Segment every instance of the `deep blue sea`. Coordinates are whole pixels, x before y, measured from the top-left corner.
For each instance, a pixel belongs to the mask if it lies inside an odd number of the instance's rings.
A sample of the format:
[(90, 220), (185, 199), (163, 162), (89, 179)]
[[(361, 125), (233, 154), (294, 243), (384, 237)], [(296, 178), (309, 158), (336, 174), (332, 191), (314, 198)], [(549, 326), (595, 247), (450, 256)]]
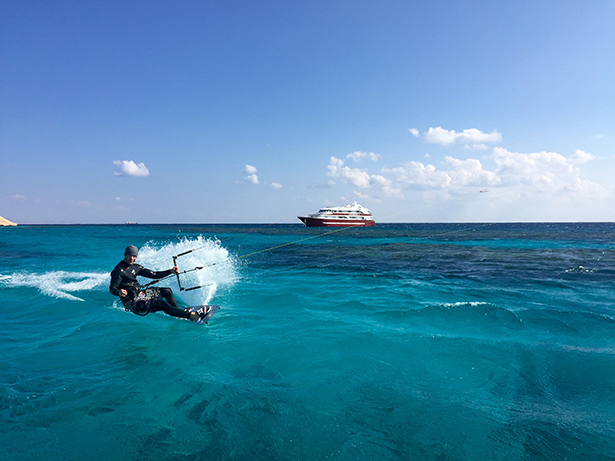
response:
[[(0, 229), (0, 459), (7, 460), (550, 460), (615, 460), (615, 223), (517, 224), (385, 224), (370, 228), (336, 231), (291, 225), (20, 226)], [(165, 280), (183, 306), (210, 303), (223, 307), (205, 327), (157, 313), (141, 317), (126, 312), (108, 291), (109, 274), (130, 243), (140, 248), (138, 263), (155, 270), (171, 268), (175, 254), (198, 249), (177, 259), (180, 270), (204, 268), (182, 275), (182, 286), (203, 288), (180, 292), (176, 279)]]

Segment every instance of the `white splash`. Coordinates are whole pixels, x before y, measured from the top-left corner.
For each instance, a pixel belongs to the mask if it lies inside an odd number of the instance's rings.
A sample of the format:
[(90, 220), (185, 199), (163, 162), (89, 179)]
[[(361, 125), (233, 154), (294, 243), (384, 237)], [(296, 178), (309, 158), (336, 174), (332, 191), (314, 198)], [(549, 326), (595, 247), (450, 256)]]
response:
[(87, 291), (94, 289), (100, 286), (108, 285), (109, 281), (109, 273), (74, 272), (58, 271), (53, 271), (40, 274), (21, 272), (10, 275), (0, 275), (0, 286), (13, 287), (28, 287), (37, 289), (44, 294), (53, 297), (79, 301), (85, 301), (69, 292)]
[[(180, 292), (176, 277), (171, 277), (161, 282), (159, 286), (169, 286), (173, 289), (176, 296), (189, 305), (209, 304), (219, 287), (225, 285), (231, 285), (237, 280), (236, 267), (236, 262), (226, 249), (222, 247), (220, 241), (199, 237), (192, 239), (188, 239), (158, 247), (152, 244), (147, 244), (139, 249), (138, 264), (153, 270), (165, 270), (173, 267), (173, 257), (192, 250), (190, 253), (178, 257), (176, 261), (181, 272), (188, 271), (190, 272), (180, 274), (181, 285), (184, 290), (194, 287), (202, 287), (198, 289)], [(143, 279), (140, 283), (146, 283), (148, 279)], [(198, 270), (192, 270), (198, 267), (203, 267)]]

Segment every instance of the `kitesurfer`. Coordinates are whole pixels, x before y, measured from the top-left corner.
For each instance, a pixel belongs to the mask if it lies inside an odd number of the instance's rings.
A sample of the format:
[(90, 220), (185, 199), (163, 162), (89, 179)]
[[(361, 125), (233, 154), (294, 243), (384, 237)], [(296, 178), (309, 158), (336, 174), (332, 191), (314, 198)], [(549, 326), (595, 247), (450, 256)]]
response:
[(137, 280), (137, 276), (153, 279), (161, 279), (174, 273), (178, 274), (179, 270), (176, 266), (171, 269), (163, 271), (153, 271), (135, 263), (138, 255), (138, 250), (136, 246), (130, 244), (124, 251), (124, 259), (117, 264), (111, 273), (111, 280), (109, 290), (114, 296), (119, 296), (126, 310), (139, 315), (145, 315), (151, 312), (163, 311), (169, 315), (194, 321), (198, 321), (201, 317), (198, 313), (185, 310), (179, 308), (171, 289), (167, 288), (148, 287), (143, 289)]

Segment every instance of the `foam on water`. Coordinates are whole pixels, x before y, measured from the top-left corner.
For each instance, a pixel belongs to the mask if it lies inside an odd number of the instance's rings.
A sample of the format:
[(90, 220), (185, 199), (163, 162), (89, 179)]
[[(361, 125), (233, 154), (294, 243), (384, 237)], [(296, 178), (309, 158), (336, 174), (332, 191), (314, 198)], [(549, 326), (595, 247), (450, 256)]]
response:
[(77, 301), (84, 301), (83, 299), (71, 294), (72, 292), (87, 291), (98, 289), (109, 283), (109, 274), (101, 273), (60, 271), (53, 271), (40, 274), (28, 272), (20, 272), (9, 275), (0, 275), (0, 286), (11, 288), (26, 287), (38, 289), (42, 294), (52, 297)]

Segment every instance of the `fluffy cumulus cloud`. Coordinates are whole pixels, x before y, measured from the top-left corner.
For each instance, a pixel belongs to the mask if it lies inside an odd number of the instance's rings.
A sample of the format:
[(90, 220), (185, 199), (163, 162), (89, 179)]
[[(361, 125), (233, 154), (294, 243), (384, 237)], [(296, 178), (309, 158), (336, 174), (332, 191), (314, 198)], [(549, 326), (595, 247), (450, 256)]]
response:
[(142, 163), (137, 164), (133, 161), (125, 160), (121, 161), (117, 160), (112, 163), (120, 168), (112, 174), (116, 176), (144, 177), (149, 175), (149, 171), (147, 167)]
[[(417, 197), (416, 192), (420, 192), (424, 199), (432, 200), (490, 190), (489, 196), (499, 199), (496, 205), (495, 199), (479, 210), (475, 209), (463, 219), (475, 219), (483, 212), (482, 219), (530, 220), (595, 219), (594, 216), (605, 216), (605, 209), (610, 214), (613, 190), (611, 185), (605, 186), (584, 177), (585, 165), (594, 160), (595, 156), (583, 150), (577, 150), (564, 155), (554, 152), (513, 152), (496, 145), (503, 139), (499, 131), (486, 132), (473, 128), (458, 132), (435, 126), (422, 133), (414, 128), (409, 129), (410, 134), (426, 143), (448, 147), (455, 147), (457, 152), (467, 154), (443, 156), (426, 154), (400, 164), (387, 165), (378, 168), (368, 161), (378, 162), (382, 158), (378, 154), (356, 151), (341, 157), (330, 157), (326, 173), (330, 181), (327, 187), (340, 188), (344, 197), (351, 193), (352, 199), (367, 203), (382, 202), (387, 198), (404, 198), (404, 193)], [(489, 143), (491, 152), (484, 152), (477, 156), (467, 151), (486, 150)]]
[(553, 152), (523, 153), (515, 153), (503, 148), (495, 148), (491, 157), (497, 165), (496, 172), (502, 186), (520, 186), (529, 187), (538, 192), (573, 192), (602, 199), (609, 193), (604, 187), (594, 182), (581, 179), (581, 171), (576, 165), (587, 162), (595, 157), (591, 154), (578, 150), (569, 158)]
[(384, 196), (389, 197), (404, 197), (401, 193), (401, 189), (399, 187), (395, 187), (393, 181), (381, 175), (371, 175), (371, 180), (373, 184)]
[(276, 183), (277, 182), (272, 182), (271, 185), (271, 187), (275, 189), (279, 189), (283, 187), (282, 184)]
[(327, 176), (339, 179), (346, 183), (350, 183), (361, 188), (366, 188), (370, 186), (370, 175), (363, 169), (355, 168), (351, 168), (345, 165), (345, 160), (331, 156), (329, 164), (327, 168), (328, 169)]
[[(399, 167), (387, 168), (382, 168), (378, 174), (370, 174), (367, 169), (348, 167), (345, 160), (332, 156), (327, 167), (327, 176), (340, 180), (346, 184), (351, 184), (362, 189), (371, 189), (385, 196), (393, 196), (402, 197), (401, 188), (438, 189), (460, 188), (469, 186), (484, 187), (498, 184), (499, 179), (496, 173), (484, 169), (480, 161), (476, 159), (459, 160), (449, 156), (445, 158), (444, 168), (438, 170), (434, 165), (411, 161)], [(346, 155), (346, 158), (356, 160), (368, 157), (368, 154), (355, 153)], [(380, 159), (374, 156), (373, 160)]]
[(576, 150), (573, 156), (570, 158), (570, 162), (571, 162), (575, 164), (580, 164), (585, 163), (594, 159), (595, 159), (595, 156), (589, 153), (587, 153), (581, 150)]
[[(330, 162), (327, 168), (328, 169), (327, 176), (338, 179), (345, 183), (350, 183), (361, 188), (369, 188), (373, 178), (368, 174), (366, 169), (356, 168), (351, 168), (345, 164), (348, 159), (358, 162), (362, 161), (364, 159), (369, 159), (375, 162), (379, 161), (380, 157), (380, 154), (361, 152), (360, 150), (346, 155), (345, 159), (341, 159), (333, 156), (330, 158)], [(335, 182), (330, 182), (329, 185), (335, 185)]]
[(578, 192), (599, 197), (604, 197), (608, 190), (596, 183), (581, 179), (581, 172), (577, 164), (591, 160), (593, 156), (582, 151), (577, 151), (569, 158), (553, 152), (525, 153), (515, 153), (502, 148), (494, 148), (493, 153), (488, 159), (494, 162), (495, 167), (491, 170), (485, 168), (480, 160), (471, 158), (463, 160), (447, 156), (439, 169), (432, 165), (414, 161), (408, 162), (400, 167), (382, 169), (381, 173), (394, 178), (394, 183), (410, 188), (455, 190), (470, 187), (528, 187), (537, 192)]
[(420, 133), (418, 129), (414, 128), (410, 128), (408, 131), (415, 137), (419, 137)]
[(253, 184), (258, 184), (260, 183), (257, 173), (257, 168), (251, 165), (247, 164), (246, 164), (244, 169), (244, 173), (248, 174), (245, 178), (246, 181)]
[[(592, 154), (578, 150), (568, 157), (553, 152), (517, 153), (496, 146), (491, 154), (481, 159), (471, 158), (462, 159), (448, 156), (435, 165), (418, 161), (410, 161), (398, 167), (385, 167), (373, 173), (369, 172), (367, 168), (353, 168), (346, 164), (349, 159), (356, 161), (369, 157), (368, 154), (355, 153), (347, 155), (345, 159), (331, 157), (327, 170), (327, 176), (343, 183), (358, 187), (359, 191), (354, 191), (355, 197), (363, 199), (376, 199), (384, 197), (403, 197), (402, 190), (409, 189), (428, 191), (433, 190), (441, 190), (451, 192), (462, 192), (475, 187), (477, 191), (485, 187), (496, 188), (510, 188), (526, 196), (533, 194), (550, 194), (557, 198), (564, 194), (571, 194), (578, 198), (606, 198), (610, 192), (604, 187), (594, 182), (582, 179), (579, 166), (594, 159)], [(476, 140), (499, 139), (499, 135), (477, 133), (471, 130), (464, 130), (466, 140), (472, 139)]]
[[(445, 145), (462, 144), (467, 148), (478, 149), (487, 149), (487, 143), (494, 143), (501, 142), (502, 138), (500, 133), (495, 130), (490, 133), (486, 133), (474, 128), (466, 129), (461, 132), (457, 132), (454, 130), (447, 130), (441, 127), (431, 127), (423, 135), (425, 142), (435, 144)], [(418, 130), (414, 129), (409, 130), (414, 136), (418, 136)]]
[(447, 156), (444, 161), (453, 168), (447, 172), (451, 179), (451, 183), (460, 187), (473, 186), (479, 187), (484, 186), (490, 186), (497, 185), (499, 180), (497, 173), (485, 170), (479, 160), (473, 159), (460, 160)]
[(362, 152), (360, 151), (355, 151), (355, 152), (347, 154), (346, 157), (347, 159), (351, 159), (357, 162), (361, 161), (363, 159), (368, 158), (373, 161), (378, 161), (380, 158), (380, 154)]
[(441, 188), (448, 187), (451, 182), (450, 176), (444, 171), (438, 171), (435, 166), (429, 164), (425, 166), (422, 162), (410, 161), (400, 167), (390, 168), (383, 168), (382, 173), (390, 175), (394, 178), (395, 183), (405, 187), (424, 188)]

